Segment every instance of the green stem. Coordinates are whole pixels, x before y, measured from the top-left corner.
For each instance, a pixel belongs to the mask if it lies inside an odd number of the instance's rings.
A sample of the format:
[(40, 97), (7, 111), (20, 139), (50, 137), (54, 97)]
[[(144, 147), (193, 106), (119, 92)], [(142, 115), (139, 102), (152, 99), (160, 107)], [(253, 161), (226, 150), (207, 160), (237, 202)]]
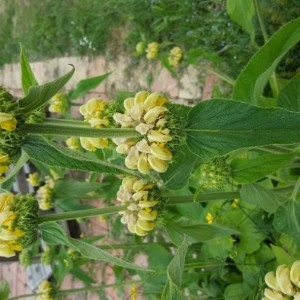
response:
[[(66, 296), (72, 294), (80, 293), (85, 292), (97, 292), (97, 291), (109, 288), (115, 287), (115, 288), (126, 285), (138, 284), (142, 284), (144, 282), (141, 280), (136, 280), (134, 281), (124, 281), (119, 283), (103, 285), (100, 286), (86, 287), (74, 289), (64, 290), (57, 291), (56, 294), (58, 296)], [(7, 300), (14, 300), (31, 297), (41, 295), (44, 293), (31, 293), (33, 294), (28, 294), (12, 297)]]
[(42, 123), (26, 124), (22, 124), (19, 128), (23, 131), (30, 134), (52, 135), (59, 136), (65, 136), (90, 137), (105, 138), (128, 137), (137, 137), (141, 135), (133, 128), (92, 128), (88, 123), (81, 121), (68, 120), (56, 119), (47, 119)]
[(75, 211), (64, 212), (62, 213), (49, 214), (41, 216), (40, 215), (38, 219), (40, 224), (46, 222), (58, 221), (71, 220), (79, 218), (94, 217), (92, 216), (106, 215), (113, 214), (118, 212), (123, 211), (127, 208), (127, 205), (118, 205), (116, 206), (100, 208), (95, 208), (83, 210)]
[[(260, 0), (254, 0), (254, 3), (258, 20), (261, 31), (264, 39), (264, 43), (266, 44), (268, 40), (268, 36), (263, 18), (261, 12), (259, 1)], [(269, 80), (270, 85), (273, 93), (274, 97), (277, 97), (279, 92), (279, 88), (275, 72), (273, 72)]]
[[(60, 213), (50, 214), (39, 216), (39, 223), (58, 221), (71, 220), (79, 218), (83, 218), (96, 216), (113, 214), (122, 211), (126, 210), (127, 205), (118, 205), (116, 206), (100, 208), (95, 208), (77, 211), (72, 211)], [(193, 195), (181, 196), (165, 195), (164, 197), (166, 201), (166, 206), (198, 202), (204, 202), (217, 200), (221, 200), (232, 199), (240, 197), (239, 192), (218, 192), (214, 193), (201, 193), (195, 200)], [(289, 187), (274, 189), (276, 192), (287, 193), (293, 191), (294, 186), (289, 186)]]

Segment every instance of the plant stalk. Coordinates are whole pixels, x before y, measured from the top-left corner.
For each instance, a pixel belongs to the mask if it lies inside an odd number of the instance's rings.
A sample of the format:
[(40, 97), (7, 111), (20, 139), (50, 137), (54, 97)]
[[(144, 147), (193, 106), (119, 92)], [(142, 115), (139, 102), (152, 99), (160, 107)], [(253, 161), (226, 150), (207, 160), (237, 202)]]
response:
[(60, 221), (71, 220), (79, 218), (83, 218), (96, 216), (113, 214), (118, 212), (123, 211), (127, 208), (127, 205), (118, 205), (116, 206), (100, 208), (95, 208), (83, 210), (64, 212), (62, 213), (48, 214), (41, 216), (38, 217), (38, 220), (39, 224), (47, 222)]
[(137, 137), (141, 135), (133, 128), (92, 128), (89, 124), (82, 121), (67, 120), (55, 119), (46, 119), (43, 123), (25, 124), (20, 125), (20, 129), (27, 133), (32, 134), (46, 135), (65, 136), (72, 137), (70, 136), (97, 138), (106, 138), (129, 137)]

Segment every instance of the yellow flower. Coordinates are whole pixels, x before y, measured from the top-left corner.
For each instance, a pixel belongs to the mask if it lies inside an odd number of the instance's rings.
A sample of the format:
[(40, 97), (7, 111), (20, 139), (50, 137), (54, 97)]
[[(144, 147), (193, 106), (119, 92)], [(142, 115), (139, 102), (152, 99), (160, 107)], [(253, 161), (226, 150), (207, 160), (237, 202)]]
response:
[(121, 154), (127, 154), (125, 161), (125, 165), (130, 169), (137, 170), (142, 174), (149, 174), (152, 169), (160, 173), (165, 172), (167, 169), (169, 164), (168, 162), (172, 160), (173, 154), (167, 144), (173, 140), (170, 129), (166, 127), (168, 123), (165, 117), (168, 112), (168, 108), (164, 106), (169, 100), (160, 93), (149, 93), (145, 91), (140, 91), (132, 98), (128, 98), (124, 100), (125, 114), (117, 113), (112, 118), (124, 128), (135, 128), (136, 131), (140, 133), (143, 138), (141, 140), (135, 139), (113, 139), (113, 141), (117, 146), (116, 151)]
[(183, 55), (183, 52), (181, 48), (179, 47), (173, 47), (170, 52), (169, 55), (168, 60), (171, 66), (176, 67), (177, 67), (182, 59)]
[(148, 44), (147, 47), (146, 51), (147, 55), (146, 54), (147, 59), (152, 60), (150, 59), (155, 59), (157, 57), (159, 50), (159, 44), (156, 42), (152, 42)]
[(52, 284), (47, 280), (43, 280), (40, 284), (37, 291), (38, 295), (37, 300), (54, 300), (54, 290)]
[(16, 118), (14, 118), (12, 114), (6, 113), (4, 113), (0, 112), (0, 128), (7, 131), (14, 131), (16, 128), (17, 122)]
[(65, 95), (61, 93), (57, 93), (51, 98), (49, 107), (49, 111), (53, 113), (63, 113), (67, 110), (68, 106), (68, 101), (66, 95)]
[(10, 257), (15, 255), (17, 251), (21, 251), (28, 244), (33, 242), (36, 238), (38, 207), (36, 199), (30, 196), (16, 196), (8, 192), (0, 194), (0, 256)]
[(33, 173), (29, 174), (27, 179), (26, 179), (29, 184), (33, 187), (36, 187), (40, 185), (41, 184), (41, 180), (40, 176), (38, 172)]
[(137, 300), (137, 289), (136, 284), (132, 284), (131, 287), (131, 300)]
[(46, 181), (45, 185), (39, 187), (38, 191), (37, 189), (36, 198), (37, 198), (40, 209), (45, 211), (48, 210), (52, 209), (54, 206), (54, 204), (52, 200), (53, 193), (54, 181), (53, 180), (51, 181)]
[[(151, 184), (145, 180), (134, 177), (125, 177), (123, 180), (121, 185), (117, 194), (117, 200), (127, 205), (127, 210), (120, 212), (121, 218), (121, 222), (127, 225), (129, 231), (136, 234), (140, 236), (145, 236), (149, 232), (155, 228), (155, 221), (158, 215), (157, 206), (159, 203), (160, 197), (157, 189)], [(153, 200), (154, 197), (157, 200)]]
[(206, 217), (205, 218), (208, 224), (212, 224), (214, 220), (214, 218), (212, 214), (211, 213), (207, 213)]

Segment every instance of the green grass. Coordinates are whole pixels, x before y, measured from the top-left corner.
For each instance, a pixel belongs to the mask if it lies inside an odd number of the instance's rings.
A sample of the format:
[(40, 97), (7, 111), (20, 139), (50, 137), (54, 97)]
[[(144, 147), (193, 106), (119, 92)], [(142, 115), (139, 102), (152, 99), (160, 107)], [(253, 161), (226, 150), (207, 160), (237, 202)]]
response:
[[(116, 54), (120, 49), (134, 52), (135, 44), (142, 40), (146, 44), (153, 41), (160, 42), (167, 52), (174, 45), (182, 47), (186, 53), (190, 53), (193, 61), (193, 55), (206, 58), (217, 64), (221, 70), (234, 77), (247, 62), (256, 49), (251, 45), (248, 35), (238, 25), (231, 21), (226, 12), (226, 0), (43, 0), (2, 0), (1, 4), (4, 8), (4, 12), (0, 13), (0, 45), (0, 64), (18, 61), (20, 42), (24, 46), (31, 60), (37, 60), (66, 55), (96, 55), (102, 53)], [(262, 0), (261, 4), (266, 22), (267, 30), (270, 35), (284, 23), (296, 17), (300, 7), (298, 0)], [(299, 66), (300, 56), (299, 46), (293, 53), (292, 59), (288, 57), (280, 68), (283, 72), (295, 71), (295, 66)], [(257, 26), (257, 42), (261, 44), (261, 35)], [(120, 35), (120, 29), (125, 31)]]

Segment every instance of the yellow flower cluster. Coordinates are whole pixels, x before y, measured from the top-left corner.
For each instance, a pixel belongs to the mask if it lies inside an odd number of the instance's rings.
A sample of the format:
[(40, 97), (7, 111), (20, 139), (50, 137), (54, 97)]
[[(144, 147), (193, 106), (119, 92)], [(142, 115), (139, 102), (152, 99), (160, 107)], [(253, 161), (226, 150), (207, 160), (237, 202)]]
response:
[(37, 189), (36, 197), (38, 201), (39, 206), (41, 210), (49, 210), (54, 207), (54, 204), (52, 200), (53, 193), (53, 189), (55, 184), (55, 181), (51, 178), (47, 176), (45, 178), (45, 184), (39, 187), (38, 191)]
[(147, 59), (152, 60), (150, 59), (155, 59), (157, 57), (159, 50), (159, 44), (156, 42), (152, 42), (147, 45), (146, 53), (147, 53), (146, 55)]
[[(265, 289), (264, 294), (265, 297), (261, 300), (282, 300), (295, 299), (300, 300), (300, 260), (295, 261), (290, 269), (285, 265), (281, 265), (277, 267), (276, 272), (272, 271), (267, 273), (265, 276), (265, 281), (268, 287)], [(293, 296), (293, 298), (289, 297)]]
[(207, 213), (207, 214), (205, 218), (208, 224), (212, 224), (214, 222), (214, 218), (212, 214), (211, 213)]
[(128, 98), (124, 100), (125, 114), (117, 113), (112, 118), (124, 128), (133, 128), (143, 136), (142, 140), (138, 140), (131, 138), (116, 138), (112, 140), (117, 144), (116, 151), (121, 154), (126, 154), (125, 163), (126, 167), (133, 170), (137, 169), (142, 174), (149, 174), (151, 168), (157, 172), (162, 173), (167, 170), (169, 163), (173, 156), (167, 145), (172, 139), (170, 131), (167, 127), (167, 120), (164, 118), (168, 109), (164, 106), (169, 100), (159, 93), (149, 93), (145, 91), (141, 91), (136, 94), (134, 98)]
[(169, 64), (174, 67), (177, 67), (182, 59), (183, 57), (183, 52), (181, 48), (179, 47), (173, 47), (170, 52), (168, 58)]
[(157, 207), (159, 204), (159, 193), (154, 189), (154, 185), (150, 183), (145, 180), (134, 177), (125, 177), (123, 180), (121, 185), (117, 194), (117, 199), (123, 204), (128, 205), (126, 210), (119, 213), (122, 215), (121, 220), (122, 224), (126, 224), (130, 232), (138, 235), (143, 236), (147, 235), (150, 231), (154, 229), (155, 225), (154, 223), (157, 217)]
[(66, 97), (67, 96), (61, 93), (57, 93), (51, 98), (49, 108), (48, 108), (50, 112), (55, 113), (64, 113), (68, 107), (68, 102)]
[[(80, 112), (84, 117), (85, 121), (87, 121), (92, 127), (96, 128), (100, 128), (107, 127), (110, 123), (108, 118), (106, 112), (107, 103), (103, 100), (98, 98), (91, 99), (85, 104), (80, 107)], [(107, 138), (95, 138), (81, 137), (80, 142), (83, 148), (89, 151), (96, 151), (96, 149), (103, 149), (107, 147), (109, 143)]]
[(9, 193), (2, 193), (0, 196), (0, 256), (9, 257), (14, 256), (16, 251), (20, 251), (24, 248), (18, 240), (19, 238), (25, 235), (24, 231), (14, 227), (15, 221), (18, 217), (16, 212), (14, 212), (12, 208), (14, 204), (15, 199), (13, 194)]
[(37, 291), (38, 295), (37, 300), (54, 300), (54, 292), (52, 284), (47, 280), (43, 280), (40, 284)]
[(8, 131), (10, 132), (15, 130), (16, 129), (17, 121), (15, 117), (13, 117), (13, 115), (9, 113), (0, 112), (0, 128), (3, 130)]

